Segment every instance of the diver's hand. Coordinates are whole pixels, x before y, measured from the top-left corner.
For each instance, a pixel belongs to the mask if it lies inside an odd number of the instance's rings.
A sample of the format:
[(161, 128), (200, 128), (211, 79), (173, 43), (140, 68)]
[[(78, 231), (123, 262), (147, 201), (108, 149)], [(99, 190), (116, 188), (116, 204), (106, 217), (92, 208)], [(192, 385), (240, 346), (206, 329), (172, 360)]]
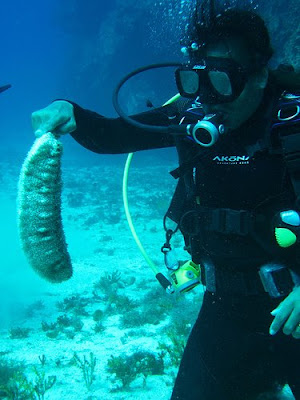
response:
[(279, 305), (279, 306), (270, 313), (275, 317), (270, 327), (269, 334), (274, 335), (282, 328), (284, 334), (288, 335), (292, 335), (296, 339), (300, 339), (300, 286), (296, 286), (293, 290)]
[(74, 108), (72, 104), (66, 101), (59, 100), (52, 103), (47, 107), (32, 113), (32, 126), (36, 137), (41, 137), (44, 133), (51, 132), (58, 136), (72, 132), (76, 129), (76, 123), (74, 113)]

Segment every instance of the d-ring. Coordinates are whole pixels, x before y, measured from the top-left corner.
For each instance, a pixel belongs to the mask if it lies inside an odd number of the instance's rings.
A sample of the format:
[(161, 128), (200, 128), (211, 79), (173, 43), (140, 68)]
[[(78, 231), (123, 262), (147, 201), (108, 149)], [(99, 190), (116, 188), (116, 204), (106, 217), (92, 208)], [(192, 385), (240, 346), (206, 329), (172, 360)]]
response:
[(284, 110), (280, 109), (277, 114), (278, 120), (282, 121), (286, 121), (291, 120), (298, 116), (300, 113), (300, 108), (297, 104), (297, 106), (295, 106), (296, 110), (296, 112), (292, 115), (288, 117), (285, 118), (281, 117), (281, 112)]

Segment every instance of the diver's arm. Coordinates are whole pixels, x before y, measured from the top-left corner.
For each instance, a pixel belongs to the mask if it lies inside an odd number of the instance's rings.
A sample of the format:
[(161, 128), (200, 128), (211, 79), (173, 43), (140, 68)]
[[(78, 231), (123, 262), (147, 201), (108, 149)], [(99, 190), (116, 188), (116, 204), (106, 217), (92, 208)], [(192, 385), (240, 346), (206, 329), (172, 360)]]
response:
[[(76, 129), (70, 135), (79, 143), (91, 151), (98, 153), (107, 154), (126, 153), (150, 149), (162, 148), (174, 146), (174, 141), (171, 135), (163, 133), (150, 132), (136, 127), (129, 124), (120, 118), (106, 118), (96, 113), (82, 108), (75, 103), (71, 103), (74, 107), (74, 112), (76, 123)], [(176, 117), (178, 113), (175, 106), (171, 104), (170, 106), (161, 107), (131, 117), (139, 122), (151, 125), (167, 126), (171, 124), (176, 124)]]
[(295, 250), (295, 262), (293, 264), (289, 265), (289, 268), (296, 273), (299, 277), (299, 285), (300, 283), (300, 244), (298, 243), (295, 245), (297, 246)]

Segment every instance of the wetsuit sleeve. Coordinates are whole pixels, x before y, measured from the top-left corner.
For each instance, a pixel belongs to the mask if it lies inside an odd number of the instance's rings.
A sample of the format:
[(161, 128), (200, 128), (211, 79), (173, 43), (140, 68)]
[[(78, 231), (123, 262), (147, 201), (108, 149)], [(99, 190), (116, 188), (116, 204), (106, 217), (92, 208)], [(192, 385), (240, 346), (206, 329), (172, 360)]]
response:
[[(135, 152), (135, 151), (171, 147), (175, 145), (172, 135), (164, 133), (149, 132), (140, 128), (132, 126), (120, 118), (107, 118), (94, 112), (82, 108), (73, 102), (74, 111), (77, 128), (71, 135), (77, 142), (86, 148), (94, 152), (102, 154), (113, 154)], [(178, 113), (175, 106), (171, 104), (170, 106), (160, 107), (147, 112), (132, 116), (136, 121), (151, 125), (156, 125), (167, 126), (171, 124), (176, 124), (176, 118), (178, 118)]]
[(300, 246), (298, 243), (296, 251), (295, 263), (290, 266), (290, 267), (299, 277), (300, 280)]

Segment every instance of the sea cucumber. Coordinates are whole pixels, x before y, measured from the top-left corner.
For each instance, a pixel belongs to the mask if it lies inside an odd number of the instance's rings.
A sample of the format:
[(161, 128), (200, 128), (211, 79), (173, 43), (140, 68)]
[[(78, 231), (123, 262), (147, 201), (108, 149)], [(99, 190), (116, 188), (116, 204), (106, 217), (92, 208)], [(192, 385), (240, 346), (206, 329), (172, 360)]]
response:
[(18, 196), (17, 200), (18, 206), (18, 227), (21, 244), (24, 252), (30, 265), (40, 276), (53, 283), (58, 283), (69, 279), (72, 275), (72, 268), (71, 259), (67, 249), (67, 245), (62, 222), (61, 209), (62, 180), (61, 177), (61, 160), (63, 148), (61, 142), (58, 141), (54, 135), (50, 133), (46, 133), (35, 141), (26, 158), (22, 166), (18, 186)]

